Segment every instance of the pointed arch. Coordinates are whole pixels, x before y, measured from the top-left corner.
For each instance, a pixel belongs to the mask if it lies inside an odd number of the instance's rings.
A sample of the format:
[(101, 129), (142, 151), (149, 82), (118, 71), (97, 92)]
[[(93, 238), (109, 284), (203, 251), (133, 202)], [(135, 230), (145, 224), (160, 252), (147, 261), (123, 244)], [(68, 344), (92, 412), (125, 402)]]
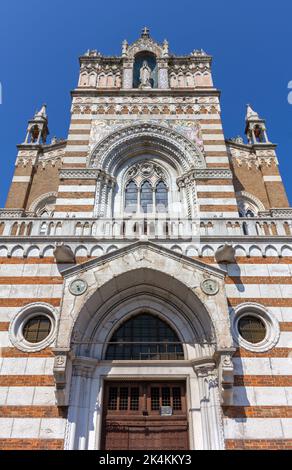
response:
[(115, 176), (117, 169), (125, 160), (134, 155), (140, 154), (144, 151), (148, 153), (152, 152), (157, 155), (159, 155), (170, 163), (181, 174), (195, 167), (200, 168), (206, 168), (206, 163), (203, 154), (197, 145), (182, 134), (177, 131), (165, 126), (151, 123), (143, 123), (121, 128), (107, 136), (96, 145), (89, 157), (89, 166), (100, 168), (109, 173)]

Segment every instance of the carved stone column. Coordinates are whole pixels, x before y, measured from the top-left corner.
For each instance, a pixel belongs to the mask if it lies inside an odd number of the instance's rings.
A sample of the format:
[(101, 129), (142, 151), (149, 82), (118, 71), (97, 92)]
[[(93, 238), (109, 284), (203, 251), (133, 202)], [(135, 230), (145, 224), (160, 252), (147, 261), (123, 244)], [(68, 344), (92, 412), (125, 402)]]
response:
[(95, 203), (94, 208), (94, 216), (97, 216), (97, 218), (100, 214), (100, 208), (101, 190), (101, 181), (99, 178), (96, 183)]
[(224, 449), (224, 442), (223, 425), (219, 394), (219, 385), (218, 372), (216, 368), (216, 364), (212, 362), (208, 363), (204, 363), (195, 365), (193, 366), (198, 378), (200, 398), (201, 408), (202, 432), (203, 434), (203, 446), (205, 450), (217, 450)]
[(158, 88), (161, 89), (168, 89), (169, 87), (168, 67), (168, 61), (165, 59), (159, 59), (157, 60), (158, 68)]
[(87, 449), (88, 445), (88, 437), (90, 421), (90, 413), (92, 397), (91, 392), (92, 377), (97, 364), (97, 360), (89, 358), (77, 358), (74, 362), (73, 375), (71, 385), (70, 401), (69, 405), (67, 427), (65, 441), (65, 448), (68, 450), (72, 450), (76, 449), (83, 450)]
[(124, 89), (129, 89), (133, 88), (133, 61), (131, 60), (124, 60), (123, 65), (123, 72), (122, 85)]

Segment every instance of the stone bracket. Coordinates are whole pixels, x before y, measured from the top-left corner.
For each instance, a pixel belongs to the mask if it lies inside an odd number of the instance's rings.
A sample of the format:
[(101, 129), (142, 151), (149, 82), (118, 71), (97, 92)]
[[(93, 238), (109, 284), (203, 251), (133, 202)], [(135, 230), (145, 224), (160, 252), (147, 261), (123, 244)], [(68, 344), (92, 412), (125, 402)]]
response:
[(58, 407), (59, 406), (69, 406), (69, 398), (70, 386), (72, 371), (72, 363), (73, 357), (71, 351), (67, 349), (58, 349), (53, 349), (55, 356), (53, 371), (55, 382), (56, 389), (55, 394)]
[(229, 406), (232, 405), (233, 399), (234, 370), (232, 359), (236, 348), (229, 348), (225, 350), (217, 351), (215, 354), (216, 361), (218, 369), (219, 381), (219, 387), (220, 393), (221, 405)]

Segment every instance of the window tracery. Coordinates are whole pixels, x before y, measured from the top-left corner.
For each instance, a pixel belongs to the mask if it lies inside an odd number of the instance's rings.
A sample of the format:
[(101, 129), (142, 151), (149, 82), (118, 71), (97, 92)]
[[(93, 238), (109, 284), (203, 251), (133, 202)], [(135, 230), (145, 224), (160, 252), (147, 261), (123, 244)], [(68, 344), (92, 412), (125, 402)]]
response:
[(168, 186), (166, 182), (166, 176), (161, 167), (151, 162), (146, 161), (133, 165), (127, 172), (125, 186), (125, 202), (124, 204), (125, 212), (130, 213), (136, 212), (147, 213), (151, 213), (155, 212), (164, 213), (168, 211)]

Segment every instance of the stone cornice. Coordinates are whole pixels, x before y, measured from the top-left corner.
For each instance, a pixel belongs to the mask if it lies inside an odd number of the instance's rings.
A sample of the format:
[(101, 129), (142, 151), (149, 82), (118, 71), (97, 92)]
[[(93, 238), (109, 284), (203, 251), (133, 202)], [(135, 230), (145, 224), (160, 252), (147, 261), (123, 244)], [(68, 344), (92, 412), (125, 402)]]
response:
[(62, 273), (63, 278), (67, 278), (79, 272), (85, 271), (96, 266), (102, 265), (108, 260), (122, 257), (126, 253), (131, 253), (141, 251), (141, 256), (144, 256), (144, 251), (148, 250), (153, 252), (167, 254), (169, 259), (177, 259), (186, 265), (193, 266), (200, 270), (216, 276), (222, 279), (226, 276), (226, 271), (218, 267), (207, 265), (202, 261), (195, 259), (193, 259), (185, 255), (176, 253), (176, 252), (160, 244), (150, 241), (140, 241), (129, 242), (127, 245), (114, 251), (72, 267), (65, 269)]
[[(121, 237), (122, 238), (105, 237), (78, 235), (66, 236), (68, 235), (54, 235), (50, 236), (46, 235), (26, 236), (12, 236), (8, 235), (4, 236), (0, 236), (1, 243), (19, 243), (21, 239), (21, 244), (41, 243), (52, 244), (55, 242), (74, 243), (82, 241), (82, 243), (94, 243), (98, 242), (107, 243), (112, 243), (114, 239), (116, 243), (124, 243), (126, 247), (127, 245), (139, 242), (139, 236), (137, 239)], [(268, 246), (271, 242), (275, 245), (284, 244), (292, 244), (292, 235), (249, 235), (233, 235), (223, 234), (221, 235), (200, 235), (199, 237), (201, 245), (207, 243), (218, 243), (223, 244), (227, 242), (231, 244), (249, 245), (251, 243), (264, 243)], [(149, 239), (151, 242), (160, 246), (164, 247), (165, 243), (169, 244), (184, 243), (194, 238), (190, 235), (190, 237), (179, 238), (171, 237), (162, 240), (157, 238)], [(67, 219), (66, 220), (79, 221), (83, 219)], [(34, 220), (23, 217), (23, 221)], [(218, 219), (208, 219), (208, 221), (216, 220)], [(51, 220), (54, 221), (53, 217)]]
[(131, 97), (136, 96), (140, 96), (144, 97), (147, 96), (151, 97), (156, 96), (173, 96), (177, 97), (196, 96), (213, 96), (220, 97), (221, 91), (215, 88), (210, 87), (189, 89), (191, 88), (185, 88), (175, 89), (177, 88), (142, 90), (144, 89), (136, 89), (102, 88), (93, 88), (87, 87), (81, 88), (82, 87), (71, 90), (71, 97), (88, 96), (129, 96)]
[(266, 143), (252, 144), (235, 142), (229, 139), (225, 139), (225, 144), (226, 142), (227, 147), (231, 147), (243, 150), (253, 151), (269, 149), (275, 149), (277, 146), (277, 144), (271, 143), (270, 142)]
[(2, 208), (4, 209), (0, 209), (0, 218), (6, 218), (4, 219), (13, 218), (19, 218), (23, 217), (24, 213), (24, 209), (12, 208), (11, 209), (7, 208)]
[(81, 168), (77, 169), (71, 168), (73, 169), (67, 168), (69, 169), (60, 169), (59, 172), (59, 178), (62, 179), (92, 179), (108, 181), (108, 182), (115, 183), (116, 179), (109, 174), (104, 171), (100, 169), (95, 169)]
[(203, 169), (195, 169), (191, 170), (183, 175), (181, 177), (177, 178), (177, 184), (180, 185), (184, 185), (198, 179), (232, 179), (232, 174), (231, 170), (227, 169), (219, 169), (221, 168), (214, 169), (210, 168), (207, 168)]
[(277, 218), (292, 218), (292, 207), (287, 207), (289, 208), (273, 208), (269, 211), (271, 212), (271, 216)]
[(17, 149), (20, 150), (27, 150), (31, 151), (32, 150), (48, 152), (49, 151), (54, 150), (65, 147), (67, 143), (67, 139), (64, 139), (57, 141), (54, 143), (47, 144), (43, 144), (25, 143), (17, 144)]

